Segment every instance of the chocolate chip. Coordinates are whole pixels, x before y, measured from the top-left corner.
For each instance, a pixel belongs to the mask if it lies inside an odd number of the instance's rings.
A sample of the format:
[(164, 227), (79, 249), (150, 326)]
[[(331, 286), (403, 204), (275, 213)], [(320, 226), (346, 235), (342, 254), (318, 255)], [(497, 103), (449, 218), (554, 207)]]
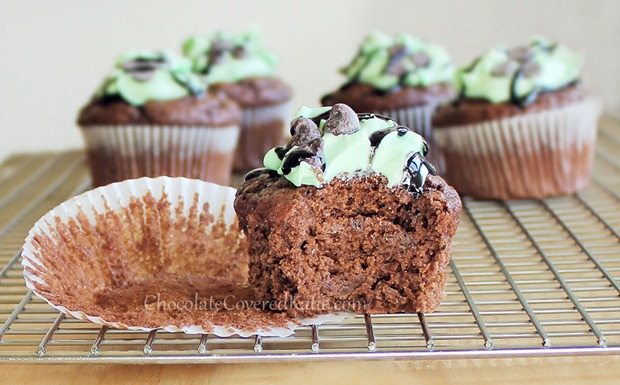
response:
[(234, 49), (234, 47), (232, 43), (226, 40), (222, 39), (217, 39), (212, 43), (211, 50), (214, 51), (226, 51)]
[(313, 120), (303, 117), (299, 117), (291, 122), (290, 131), (292, 138), (289, 143), (286, 147), (290, 149), (291, 147), (296, 146), (302, 146), (309, 143), (313, 140), (321, 137), (320, 131), (317, 125)]
[(510, 76), (517, 71), (519, 67), (519, 63), (513, 60), (508, 60), (496, 66), (491, 72), (491, 76), (501, 77), (505, 77)]
[(388, 50), (390, 57), (387, 65), (384, 72), (397, 76), (402, 76), (407, 73), (407, 69), (403, 61), (403, 60), (408, 52), (407, 48), (404, 45), (400, 44), (392, 47)]
[(237, 46), (233, 49), (232, 53), (233, 57), (240, 59), (242, 59), (248, 56), (248, 53), (244, 46)]
[(530, 46), (519, 46), (521, 47), (516, 47), (511, 49), (507, 52), (509, 57), (514, 60), (522, 63), (526, 61), (531, 57), (532, 51)]
[(324, 127), (325, 130), (335, 135), (347, 134), (351, 134), (358, 131), (361, 128), (359, 118), (353, 109), (346, 104), (338, 103), (333, 106), (330, 112), (329, 118), (327, 120)]
[(524, 77), (529, 78), (530, 78), (537, 75), (541, 70), (541, 68), (539, 64), (535, 62), (530, 60), (523, 64), (521, 71), (522, 71)]
[(161, 67), (165, 64), (163, 60), (148, 60), (140, 58), (135, 60), (126, 62), (121, 65), (122, 69), (132, 76), (135, 80), (140, 81), (147, 81), (151, 79), (157, 69)]
[(307, 148), (316, 155), (321, 155), (322, 158), (323, 148), (323, 142), (322, 138), (316, 138), (307, 144)]
[(411, 55), (411, 59), (415, 66), (418, 67), (424, 68), (429, 66), (431, 62), (431, 59), (429, 55), (424, 52), (416, 52)]

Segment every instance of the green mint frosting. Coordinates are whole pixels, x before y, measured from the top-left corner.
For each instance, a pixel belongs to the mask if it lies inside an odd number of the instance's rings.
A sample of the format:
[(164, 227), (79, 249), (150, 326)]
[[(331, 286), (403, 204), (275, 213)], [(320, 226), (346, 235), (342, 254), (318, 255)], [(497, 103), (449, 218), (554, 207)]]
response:
[(108, 97), (117, 96), (135, 106), (141, 106), (150, 101), (161, 101), (177, 99), (191, 95), (197, 95), (205, 91), (206, 85), (201, 78), (192, 72), (190, 61), (182, 57), (169, 52), (141, 51), (131, 51), (120, 55), (112, 72), (104, 81), (97, 92), (98, 97)]
[(492, 103), (513, 102), (517, 104), (526, 104), (534, 101), (540, 92), (557, 90), (578, 81), (583, 63), (582, 55), (573, 51), (561, 44), (551, 44), (543, 39), (534, 39), (529, 45), (510, 49), (505, 47), (493, 47), (477, 59), (468, 67), (461, 69), (457, 72), (457, 81), (463, 97), (484, 99)]
[[(394, 121), (371, 114), (355, 114), (348, 106), (340, 104), (332, 107), (311, 108), (303, 106), (297, 111), (291, 124), (293, 137), (287, 146), (273, 148), (266, 153), (263, 161), (265, 168), (282, 176), (296, 186), (307, 185), (319, 187), (337, 177), (360, 172), (374, 172), (387, 176), (389, 187), (399, 186), (404, 183), (409, 160), (417, 153), (422, 159), (427, 150), (426, 143), (420, 135), (403, 127), (399, 127)], [(336, 108), (342, 113), (334, 114)], [(303, 125), (298, 125), (301, 119)]]
[(278, 61), (274, 54), (266, 50), (262, 42), (261, 36), (256, 30), (252, 29), (243, 34), (235, 35), (219, 32), (204, 36), (194, 36), (187, 39), (182, 46), (183, 55), (191, 59), (194, 71), (203, 75), (209, 83), (234, 83), (247, 78), (272, 76)]
[[(417, 151), (422, 152), (424, 148), (424, 142), (421, 136), (410, 132), (405, 135), (399, 135), (398, 132), (391, 132), (383, 138), (373, 154), (371, 165), (371, 169), (376, 172), (385, 175), (388, 179), (388, 185), (393, 186), (398, 184), (402, 181), (403, 175), (403, 163), (411, 154), (411, 149), (417, 149)], [(400, 163), (401, 167), (397, 167)]]
[(376, 32), (366, 37), (353, 61), (346, 67), (342, 71), (350, 82), (357, 82), (370, 85), (380, 90), (388, 90), (400, 85), (415, 87), (424, 87), (440, 83), (449, 83), (453, 82), (455, 68), (447, 51), (441, 47), (403, 33), (394, 36), (390, 36), (380, 32)]

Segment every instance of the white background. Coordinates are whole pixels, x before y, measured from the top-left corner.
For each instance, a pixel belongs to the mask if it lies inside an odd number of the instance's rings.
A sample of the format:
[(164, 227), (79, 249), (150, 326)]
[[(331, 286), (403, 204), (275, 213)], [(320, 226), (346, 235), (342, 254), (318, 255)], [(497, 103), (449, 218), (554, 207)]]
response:
[(344, 80), (336, 71), (350, 60), (363, 36), (374, 29), (392, 32), (405, 31), (442, 44), (450, 51), (458, 64), (465, 64), (488, 47), (497, 43), (516, 44), (527, 42), (532, 35), (543, 35), (552, 40), (559, 40), (585, 52), (587, 60), (584, 78), (590, 89), (603, 97), (608, 112), (620, 115), (620, 0), (576, 0), (514, 1), (506, 0), (432, 1), (428, 0), (324, 1), (303, 2), (291, 0), (245, 1), (222, 0), (198, 1), (165, 0), (157, 1), (117, 0), (95, 1), (74, 0), (36, 1), (0, 0), (0, 159), (12, 152), (61, 149), (82, 146), (81, 137), (74, 122), (77, 112), (110, 69), (115, 58), (122, 51), (133, 48), (177, 48), (187, 35), (222, 29), (238, 32), (251, 24), (259, 25), (267, 43), (281, 58), (279, 74), (295, 88), (295, 104), (317, 104), (320, 96), (338, 86)]

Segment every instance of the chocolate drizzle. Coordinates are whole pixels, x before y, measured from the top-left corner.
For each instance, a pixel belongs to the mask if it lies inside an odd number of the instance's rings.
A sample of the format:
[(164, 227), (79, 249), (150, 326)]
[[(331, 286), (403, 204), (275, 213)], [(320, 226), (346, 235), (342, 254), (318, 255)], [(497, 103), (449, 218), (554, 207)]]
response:
[(268, 169), (263, 167), (264, 168), (259, 168), (249, 171), (244, 177), (244, 181), (248, 181), (252, 179), (254, 179), (263, 175), (268, 175), (271, 177), (275, 177), (279, 175), (276, 171)]
[(162, 54), (157, 57), (152, 59), (142, 58), (138, 58), (134, 60), (123, 63), (121, 67), (125, 72), (132, 76), (133, 79), (140, 82), (145, 82), (150, 80), (158, 69), (166, 66), (166, 62)]
[[(356, 114), (349, 106), (342, 104), (336, 104), (328, 111), (314, 118), (299, 117), (292, 121), (290, 130), (292, 137), (284, 147), (276, 147), (273, 151), (282, 162), (278, 171), (263, 169), (256, 169), (246, 175), (245, 180), (249, 180), (268, 173), (272, 176), (281, 175), (288, 175), (303, 162), (313, 167), (315, 172), (325, 171), (324, 142), (320, 131), (315, 120), (325, 120), (323, 127), (324, 132), (336, 135), (351, 135), (361, 129), (361, 120), (377, 118), (387, 121), (392, 121), (389, 117), (371, 113), (362, 113)], [(407, 160), (403, 169), (404, 174), (402, 183), (406, 188), (417, 196), (422, 193), (425, 179), (428, 174), (436, 174), (435, 168), (424, 157), (428, 152), (428, 144), (422, 138), (423, 148), (411, 155)], [(408, 127), (395, 125), (375, 131), (368, 138), (373, 149), (378, 147), (386, 135), (395, 132), (400, 138), (410, 132)]]
[(372, 133), (369, 138), (372, 147), (377, 147), (383, 139), (384, 137), (390, 133), (395, 131), (395, 128), (391, 127), (385, 129), (379, 130)]
[(279, 146), (274, 149), (274, 151), (280, 160), (284, 159), (285, 156), (289, 149), (288, 149), (285, 147)]
[[(164, 52), (158, 52), (150, 56), (138, 56), (132, 60), (130, 60), (117, 64), (117, 68), (130, 76), (135, 81), (141, 83), (145, 83), (153, 79), (156, 72), (160, 70), (168, 72), (174, 82), (189, 91), (190, 94), (196, 97), (200, 97), (204, 96), (206, 92), (205, 85), (199, 80), (197, 76), (189, 72), (180, 72), (171, 67), (170, 59)], [(108, 103), (124, 99), (116, 93), (110, 94), (103, 92), (99, 99), (104, 103)], [(101, 87), (102, 90), (106, 90), (113, 82), (117, 81), (117, 76), (113, 75), (105, 79)]]
[[(491, 74), (494, 76), (510, 76), (510, 97), (509, 102), (523, 108), (534, 102), (541, 93), (555, 91), (564, 87), (554, 89), (550, 89), (536, 86), (529, 92), (523, 95), (519, 95), (518, 88), (520, 82), (531, 78), (537, 75), (541, 69), (539, 64), (534, 61), (535, 57), (535, 48), (548, 53), (552, 52), (557, 48), (557, 44), (547, 45), (540, 42), (536, 42), (530, 45), (517, 47), (506, 50), (508, 59), (496, 67)], [(474, 70), (482, 58), (480, 56), (462, 71), (469, 74)], [(462, 85), (460, 93), (460, 98), (465, 98), (466, 86)], [(454, 102), (458, 105), (458, 100)], [(574, 84), (574, 81), (569, 84)]]
[(290, 151), (285, 158), (282, 165), (282, 171), (284, 175), (289, 174), (292, 170), (292, 168), (299, 166), (302, 161), (306, 159), (309, 159), (315, 156), (316, 154), (308, 150), (304, 149), (295, 149), (297, 150)]
[(371, 119), (376, 117), (377, 118), (387, 121), (393, 120), (393, 119), (384, 115), (382, 115), (374, 113), (357, 113), (358, 119), (363, 120)]
[(207, 58), (207, 63), (204, 69), (200, 72), (204, 75), (208, 74), (213, 66), (222, 63), (226, 61), (226, 54), (229, 53), (233, 57), (237, 59), (242, 59), (249, 56), (249, 52), (244, 44), (235, 44), (221, 37), (214, 40), (209, 50), (205, 54)]
[(424, 156), (418, 152), (417, 152), (410, 156), (406, 163), (404, 179), (402, 183), (407, 189), (418, 197), (422, 194), (424, 184), (427, 174), (436, 175), (436, 170), (434, 166), (424, 158)]
[[(375, 87), (375, 92), (380, 95), (395, 92), (405, 86), (405, 80), (408, 74), (413, 73), (420, 69), (428, 68), (432, 63), (432, 58), (425, 51), (414, 51), (401, 42), (393, 45), (387, 49), (388, 59), (381, 71), (382, 74), (392, 75), (398, 78), (395, 84), (386, 88)], [(342, 70), (346, 75), (348, 69), (355, 67), (364, 68), (372, 62), (374, 52), (369, 54), (364, 53), (361, 48), (351, 63)], [(360, 75), (362, 71), (358, 71), (355, 75), (340, 88), (342, 90), (349, 86), (360, 82)], [(377, 50), (384, 49), (379, 47)]]

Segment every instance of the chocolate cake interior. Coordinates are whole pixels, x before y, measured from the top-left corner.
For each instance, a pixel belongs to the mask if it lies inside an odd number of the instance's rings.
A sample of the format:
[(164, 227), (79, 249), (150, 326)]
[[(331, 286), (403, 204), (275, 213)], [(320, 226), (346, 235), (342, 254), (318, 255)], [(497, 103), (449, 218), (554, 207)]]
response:
[(450, 241), (456, 230), (461, 203), (457, 193), (439, 177), (429, 176), (424, 187), (426, 191), (418, 197), (402, 187), (388, 189), (385, 177), (378, 174), (361, 174), (344, 179), (336, 179), (319, 189), (309, 186), (295, 187), (282, 178), (263, 175), (247, 181), (238, 192), (235, 207), (248, 237), (250, 260), (249, 280), (258, 297), (275, 301), (292, 315), (307, 315), (332, 310), (350, 310), (373, 313), (407, 311), (432, 311), (438, 306), (445, 283)]

